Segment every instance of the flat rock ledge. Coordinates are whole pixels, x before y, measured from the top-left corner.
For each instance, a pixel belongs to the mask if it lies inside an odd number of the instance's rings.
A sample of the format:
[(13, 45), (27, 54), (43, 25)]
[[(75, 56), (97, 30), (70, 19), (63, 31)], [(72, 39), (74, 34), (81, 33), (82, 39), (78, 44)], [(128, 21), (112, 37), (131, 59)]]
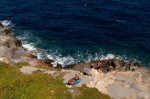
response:
[[(148, 82), (146, 84), (143, 78), (141, 78), (142, 73), (137, 71), (135, 72), (130, 71), (124, 72), (118, 72), (114, 71), (107, 73), (94, 73), (97, 71), (93, 70), (91, 71), (94, 72), (92, 75), (84, 75), (80, 73), (82, 72), (71, 70), (62, 70), (62, 72), (66, 72), (64, 76), (64, 83), (66, 82), (73, 77), (74, 77), (75, 74), (79, 74), (80, 78), (81, 79), (82, 79), (81, 83), (78, 84), (77, 87), (81, 87), (83, 85), (81, 84), (86, 84), (87, 86), (92, 88), (96, 88), (101, 92), (107, 94), (113, 98), (116, 99), (150, 99), (150, 81), (146, 81)], [(145, 70), (145, 72), (147, 71), (149, 70)], [(150, 78), (150, 75), (146, 75), (149, 76)]]
[(48, 70), (35, 67), (29, 66), (24, 66), (20, 69), (21, 73), (26, 74), (31, 74), (39, 72), (45, 73), (55, 76), (53, 75), (57, 72), (56, 71)]
[[(75, 74), (79, 74), (80, 79), (82, 79), (82, 80), (78, 85), (77, 83), (77, 87), (81, 87), (84, 84), (91, 88), (96, 88), (101, 92), (110, 96), (115, 99), (150, 99), (150, 81), (146, 81), (145, 83), (145, 79), (142, 78), (142, 73), (137, 70), (138, 71), (132, 72), (133, 71), (121, 72), (122, 71), (118, 72), (114, 71), (107, 73), (100, 73), (95, 70), (96, 69), (91, 69), (91, 75), (83, 75), (81, 72), (73, 70), (68, 70), (62, 69), (61, 71), (57, 71), (42, 69), (35, 67), (27, 66), (23, 66), (20, 70), (22, 73), (27, 74), (31, 74), (36, 73), (40, 70), (42, 73), (46, 73), (51, 75), (54, 77), (64, 74), (63, 79), (64, 77), (64, 83), (65, 83), (69, 80), (75, 76)], [(143, 70), (146, 72), (149, 70)], [(149, 76), (150, 77), (149, 73), (147, 76)]]

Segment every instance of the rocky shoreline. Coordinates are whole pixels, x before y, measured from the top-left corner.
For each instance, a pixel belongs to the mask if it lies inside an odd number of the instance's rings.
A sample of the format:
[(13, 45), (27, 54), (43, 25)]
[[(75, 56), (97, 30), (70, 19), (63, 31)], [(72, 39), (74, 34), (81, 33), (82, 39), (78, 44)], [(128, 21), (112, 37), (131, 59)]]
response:
[[(57, 64), (56, 68), (59, 68), (63, 70), (59, 71), (59, 72), (47, 70), (42, 69), (43, 72), (53, 75), (60, 75), (65, 72), (64, 78), (64, 82), (66, 82), (76, 74), (79, 74), (81, 79), (83, 81), (76, 86), (79, 87), (83, 85), (81, 84), (85, 84), (89, 87), (93, 87), (96, 88), (103, 93), (107, 94), (115, 99), (150, 99), (150, 70), (149, 68), (145, 68), (138, 63), (129, 63), (127, 64), (124, 60), (114, 59), (111, 59), (107, 60), (100, 61), (102, 64), (101, 68), (102, 72), (101, 73), (97, 72), (98, 71), (94, 69), (90, 69), (90, 64), (92, 63), (94, 64), (94, 68), (97, 67), (97, 62), (82, 63), (69, 65), (62, 67), (61, 64)], [(14, 35), (13, 30), (4, 26), (0, 23), (0, 61), (5, 62), (11, 64), (19, 62), (26, 62), (30, 64), (30, 66), (24, 66), (21, 68), (21, 72), (31, 74), (35, 72), (38, 68), (33, 66), (45, 66), (54, 69), (53, 64), (54, 60), (48, 59), (37, 59), (37, 56), (30, 53), (22, 46), (22, 42), (17, 39)], [(83, 75), (83, 72), (85, 72), (89, 75)], [(111, 72), (107, 70), (111, 68)], [(89, 72), (85, 71), (87, 70), (91, 71)]]

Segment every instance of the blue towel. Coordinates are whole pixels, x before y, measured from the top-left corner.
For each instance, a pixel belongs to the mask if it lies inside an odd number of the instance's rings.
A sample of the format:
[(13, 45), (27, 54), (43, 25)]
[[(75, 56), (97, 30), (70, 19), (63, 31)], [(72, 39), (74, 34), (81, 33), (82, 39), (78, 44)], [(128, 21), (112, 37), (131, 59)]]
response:
[[(79, 79), (81, 80), (76, 80), (75, 84), (77, 84), (81, 82), (83, 80)], [(77, 85), (71, 85), (71, 87), (75, 87)], [(64, 83), (68, 85), (68, 82)]]

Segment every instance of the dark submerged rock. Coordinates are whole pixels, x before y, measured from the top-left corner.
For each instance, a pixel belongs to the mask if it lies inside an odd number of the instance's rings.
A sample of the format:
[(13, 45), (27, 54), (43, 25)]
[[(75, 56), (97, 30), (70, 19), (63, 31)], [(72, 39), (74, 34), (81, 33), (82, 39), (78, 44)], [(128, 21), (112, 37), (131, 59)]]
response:
[(142, 67), (142, 65), (137, 62), (136, 62), (132, 65), (138, 67)]
[(55, 61), (47, 58), (43, 60), (44, 63), (49, 64), (53, 63)]
[(61, 64), (57, 64), (56, 68), (62, 68), (62, 65)]

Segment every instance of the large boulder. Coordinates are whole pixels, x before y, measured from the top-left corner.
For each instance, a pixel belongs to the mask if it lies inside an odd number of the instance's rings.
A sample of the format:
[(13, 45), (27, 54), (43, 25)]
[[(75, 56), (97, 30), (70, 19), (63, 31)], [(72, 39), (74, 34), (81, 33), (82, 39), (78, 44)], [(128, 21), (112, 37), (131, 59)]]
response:
[(124, 60), (114, 59), (110, 62), (113, 64), (114, 64), (114, 68), (117, 68), (125, 66), (125, 64)]
[(55, 61), (54, 60), (46, 58), (47, 59), (45, 59), (42, 61), (47, 64), (51, 64)]
[(140, 63), (136, 62), (132, 65), (138, 67), (142, 67), (142, 65)]
[[(126, 62), (125, 64), (124, 60), (114, 59), (110, 59), (108, 60), (103, 60), (98, 62), (101, 62), (102, 63), (101, 68), (102, 71), (106, 73), (107, 71), (108, 73), (108, 69), (112, 68), (112, 70), (118, 69), (116, 70), (122, 70), (123, 68), (124, 66), (125, 68)], [(90, 70), (90, 64), (93, 63), (94, 64), (94, 68), (98, 67), (97, 66), (98, 60), (97, 62), (91, 62), (83, 63), (68, 65), (63, 68), (67, 69), (78, 70), (76, 71), (84, 72), (84, 68), (89, 68)]]
[(61, 64), (57, 64), (56, 68), (57, 68), (61, 69), (62, 67), (62, 65)]
[(76, 70), (82, 72), (84, 72), (84, 68), (89, 68), (90, 70), (90, 63), (81, 63), (77, 64), (74, 64), (65, 66), (64, 69), (69, 69)]

